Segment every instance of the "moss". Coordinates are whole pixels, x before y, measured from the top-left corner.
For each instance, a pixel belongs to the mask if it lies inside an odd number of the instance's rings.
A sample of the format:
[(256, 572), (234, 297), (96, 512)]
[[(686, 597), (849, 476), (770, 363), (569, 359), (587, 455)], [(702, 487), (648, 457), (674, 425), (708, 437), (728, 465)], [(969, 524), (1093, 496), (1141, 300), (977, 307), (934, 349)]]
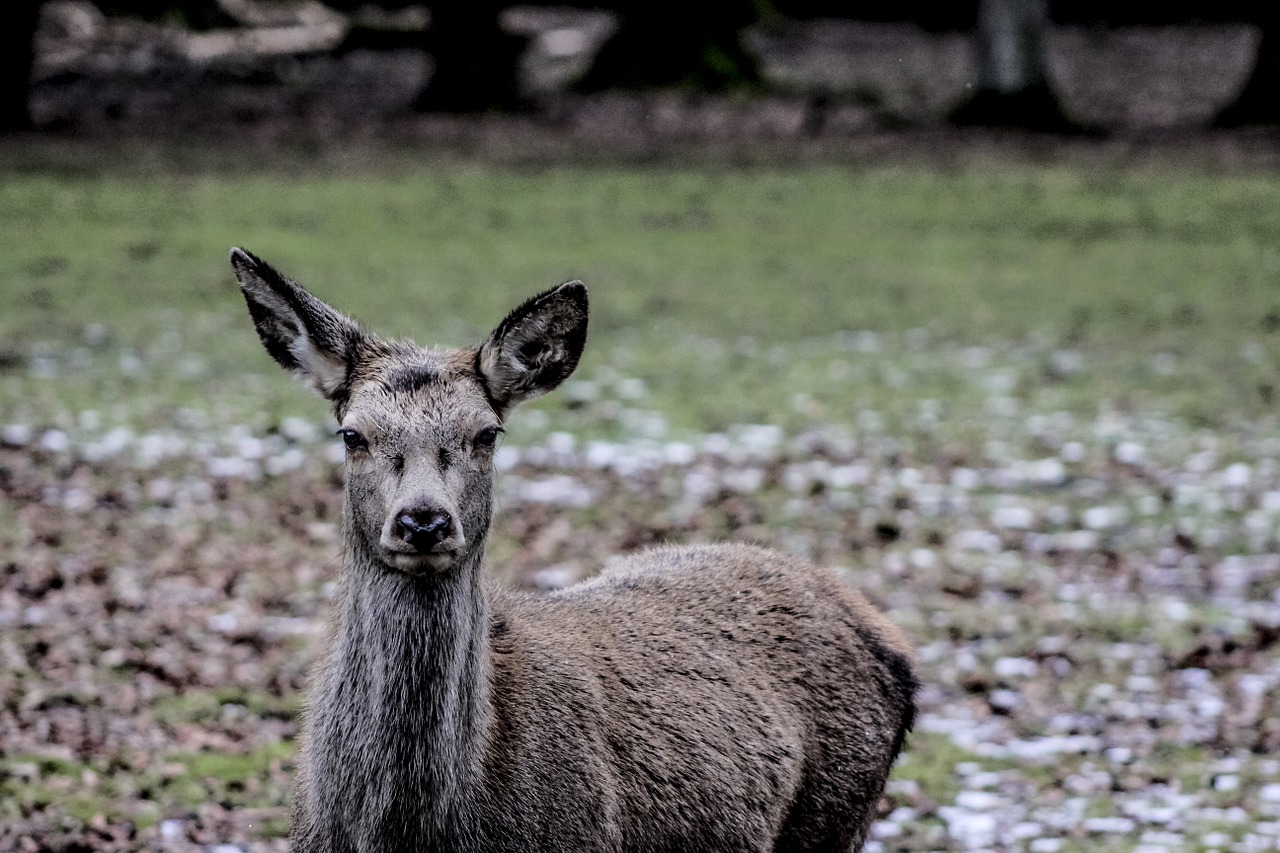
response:
[(78, 794), (63, 799), (58, 803), (67, 816), (74, 820), (86, 823), (99, 814), (109, 818), (121, 815), (121, 804), (112, 802), (109, 798), (85, 794)]
[[(102, 769), (68, 760), (39, 756), (13, 755), (0, 762), (0, 817), (17, 819), (34, 811), (58, 812), (72, 826), (86, 824), (98, 814), (110, 819), (129, 819), (140, 827), (154, 825), (166, 814), (185, 813), (213, 800), (231, 807), (282, 807), (287, 800), (287, 786), (277, 781), (282, 768), (291, 759), (294, 749), (292, 742), (270, 743), (244, 754), (211, 753), (173, 753), (140, 772), (120, 769), (108, 776), (99, 772), (97, 784), (87, 789), (82, 779), (86, 771), (97, 772)], [(262, 837), (278, 837), (287, 831), (287, 821), (269, 820), (263, 824)], [(176, 775), (169, 775), (175, 766), (183, 769)]]
[(290, 827), (290, 819), (286, 816), (270, 817), (252, 824), (250, 828), (254, 836), (259, 839), (284, 838), (288, 836)]
[(242, 783), (249, 779), (260, 777), (270, 770), (271, 764), (290, 757), (293, 752), (292, 744), (276, 743), (258, 749), (247, 754), (203, 753), (184, 760), (191, 777), (210, 777), (225, 783)]
[(290, 720), (296, 719), (301, 711), (301, 696), (294, 694), (282, 697), (272, 695), (263, 691), (250, 691), (239, 688), (224, 688), (210, 691), (189, 691), (162, 698), (155, 703), (153, 712), (157, 720), (168, 725), (187, 723), (203, 723), (219, 719), (224, 712), (225, 706), (234, 705), (242, 707), (250, 714), (257, 717)]
[(163, 805), (167, 811), (172, 809), (174, 805), (186, 808), (193, 808), (210, 800), (210, 793), (206, 786), (193, 775), (166, 781), (156, 792), (157, 798)]
[(152, 712), (157, 722), (170, 726), (181, 723), (194, 723), (216, 719), (221, 711), (222, 704), (213, 692), (191, 691), (162, 698), (155, 702)]

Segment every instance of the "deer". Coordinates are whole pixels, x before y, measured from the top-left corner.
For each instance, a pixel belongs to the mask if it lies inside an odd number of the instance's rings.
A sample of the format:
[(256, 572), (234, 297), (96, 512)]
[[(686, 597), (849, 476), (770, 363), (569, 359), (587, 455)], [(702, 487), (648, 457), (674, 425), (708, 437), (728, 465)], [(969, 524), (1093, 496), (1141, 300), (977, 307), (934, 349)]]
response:
[(577, 367), (587, 338), (588, 290), (575, 280), (535, 295), (509, 313), (479, 347), (443, 348), (377, 337), (247, 251), (236, 248), (230, 259), (258, 336), (272, 359), (327, 398), (345, 446), (342, 563), (325, 640), (309, 678), (301, 720), (290, 833), (296, 851), (374, 851), (674, 853), (779, 853), (860, 850), (915, 715), (915, 658), (905, 634), (835, 572), (752, 544), (662, 545), (611, 560), (599, 575), (552, 593), (524, 592), (491, 581), (482, 561), (493, 515), (495, 449), (511, 409), (560, 385)]

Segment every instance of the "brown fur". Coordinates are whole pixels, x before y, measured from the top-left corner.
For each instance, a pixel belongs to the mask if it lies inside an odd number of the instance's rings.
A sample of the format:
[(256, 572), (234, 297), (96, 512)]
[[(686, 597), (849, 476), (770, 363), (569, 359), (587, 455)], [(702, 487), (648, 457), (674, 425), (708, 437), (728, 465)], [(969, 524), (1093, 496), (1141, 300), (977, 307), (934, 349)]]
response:
[(271, 355), (326, 394), (348, 435), (345, 565), (335, 619), (310, 688), (294, 807), (293, 845), (302, 851), (826, 851), (860, 848), (881, 790), (914, 717), (913, 654), (904, 636), (864, 599), (830, 573), (768, 550), (740, 545), (660, 548), (632, 555), (590, 581), (548, 596), (525, 595), (489, 587), (480, 568), (491, 515), (492, 434), (512, 405), (558, 385), (575, 367), (586, 336), (586, 291), (575, 282), (547, 292), (518, 307), (478, 350), (433, 350), (377, 340), (246, 252), (231, 256), (258, 331)]

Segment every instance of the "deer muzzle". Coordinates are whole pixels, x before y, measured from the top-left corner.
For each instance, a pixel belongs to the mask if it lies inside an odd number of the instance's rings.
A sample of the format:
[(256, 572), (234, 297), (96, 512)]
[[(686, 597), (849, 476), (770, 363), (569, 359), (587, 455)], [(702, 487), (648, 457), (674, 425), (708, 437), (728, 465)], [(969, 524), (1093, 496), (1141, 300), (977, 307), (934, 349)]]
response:
[(411, 573), (418, 573), (428, 570), (444, 570), (450, 566), (465, 544), (465, 539), (453, 515), (448, 510), (433, 506), (405, 507), (392, 515), (384, 526), (380, 542), (389, 563), (396, 568)]

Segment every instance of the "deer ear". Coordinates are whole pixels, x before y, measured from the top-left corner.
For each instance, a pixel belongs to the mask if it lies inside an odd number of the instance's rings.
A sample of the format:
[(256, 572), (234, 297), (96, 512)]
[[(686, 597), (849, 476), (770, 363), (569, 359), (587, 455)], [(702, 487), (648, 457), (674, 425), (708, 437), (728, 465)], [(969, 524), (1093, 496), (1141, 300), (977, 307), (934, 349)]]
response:
[(352, 370), (367, 338), (355, 323), (247, 251), (233, 247), (230, 259), (259, 337), (269, 353), (282, 367), (304, 379), (335, 405), (341, 406), (347, 397)]
[(586, 287), (579, 281), (571, 281), (533, 297), (518, 307), (493, 331), (477, 353), (477, 370), (491, 397), (500, 410), (549, 391), (561, 384), (576, 368), (586, 341), (588, 321), (588, 300)]

